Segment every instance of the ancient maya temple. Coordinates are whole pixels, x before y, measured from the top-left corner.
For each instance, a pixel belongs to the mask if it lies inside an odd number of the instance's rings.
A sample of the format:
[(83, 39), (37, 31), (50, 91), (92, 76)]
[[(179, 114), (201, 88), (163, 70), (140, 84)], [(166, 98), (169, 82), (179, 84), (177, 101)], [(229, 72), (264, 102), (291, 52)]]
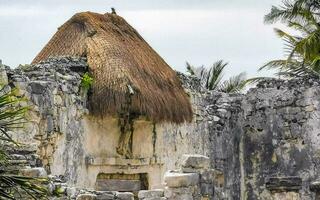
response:
[[(130, 200), (134, 199), (149, 200), (201, 200), (205, 199), (230, 200), (272, 200), (309, 200), (320, 199), (320, 116), (320, 80), (311, 78), (301, 78), (289, 80), (270, 79), (261, 82), (245, 94), (230, 94), (208, 91), (202, 87), (197, 78), (173, 71), (160, 57), (125, 20), (115, 14), (99, 14), (87, 12), (77, 14), (60, 27), (57, 32), (31, 64), (12, 69), (0, 63), (0, 81), (6, 91), (16, 88), (16, 94), (29, 100), (20, 104), (31, 108), (26, 114), (27, 122), (22, 129), (12, 130), (11, 135), (23, 145), (12, 149), (10, 161), (21, 174), (34, 177), (48, 177), (50, 181), (48, 185), (51, 199), (75, 199), (79, 200), (112, 199)], [(84, 74), (89, 74), (94, 79), (89, 89), (82, 86)]]
[[(87, 146), (86, 153), (88, 153), (86, 158), (87, 162), (82, 168), (86, 170), (83, 180), (73, 180), (77, 184), (104, 189), (99, 183), (108, 185), (108, 180), (104, 181), (102, 179), (112, 179), (115, 183), (113, 188), (107, 190), (122, 190), (114, 179), (132, 179), (140, 185), (139, 189), (148, 189), (149, 185), (159, 184), (163, 173), (161, 163), (157, 159), (156, 148), (157, 142), (156, 123), (183, 123), (192, 121), (192, 110), (189, 98), (183, 88), (175, 72), (165, 62), (124, 19), (115, 14), (101, 14), (89, 12), (76, 14), (58, 29), (58, 31), (33, 61), (32, 64), (36, 64), (53, 57), (69, 56), (86, 58), (88, 66), (88, 72), (93, 76), (93, 83), (89, 92), (87, 105), (89, 109), (89, 115), (84, 118), (84, 134), (87, 134), (87, 139), (84, 139), (82, 145)], [(122, 164), (135, 166), (135, 172), (121, 169)], [(57, 172), (55, 167), (63, 163), (54, 163), (50, 167), (53, 173), (61, 172), (59, 168)]]

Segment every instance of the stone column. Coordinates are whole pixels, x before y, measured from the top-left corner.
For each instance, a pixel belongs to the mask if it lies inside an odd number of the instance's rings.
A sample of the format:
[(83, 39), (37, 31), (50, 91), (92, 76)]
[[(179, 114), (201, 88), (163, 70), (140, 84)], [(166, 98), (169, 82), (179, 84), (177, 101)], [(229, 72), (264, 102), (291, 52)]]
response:
[(320, 181), (315, 181), (317, 182), (314, 182), (310, 184), (310, 191), (312, 191), (312, 192), (316, 193), (316, 199), (315, 197), (316, 200), (320, 199)]
[(302, 187), (302, 179), (298, 177), (270, 177), (266, 179), (266, 188), (271, 192), (273, 200), (300, 200), (300, 196), (299, 191)]

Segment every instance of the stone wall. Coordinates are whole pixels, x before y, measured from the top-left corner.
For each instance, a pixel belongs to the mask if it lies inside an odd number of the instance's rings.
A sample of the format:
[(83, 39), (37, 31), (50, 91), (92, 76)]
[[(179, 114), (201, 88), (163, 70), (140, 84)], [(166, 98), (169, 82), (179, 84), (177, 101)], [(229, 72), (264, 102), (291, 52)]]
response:
[[(215, 171), (212, 182), (214, 186), (213, 199), (256, 199), (289, 198), (314, 199), (317, 188), (310, 190), (310, 184), (319, 180), (320, 125), (319, 121), (320, 111), (319, 101), (320, 87), (318, 81), (306, 78), (287, 81), (274, 79), (263, 81), (245, 94), (227, 94), (207, 91), (202, 88), (197, 79), (178, 74), (191, 98), (194, 110), (194, 121), (189, 124), (152, 124), (142, 119), (136, 123), (137, 128), (135, 145), (136, 158), (129, 160), (118, 157), (114, 151), (118, 133), (115, 118), (102, 122), (91, 119), (86, 108), (86, 93), (80, 89), (81, 76), (87, 69), (85, 59), (60, 58), (50, 60), (39, 65), (22, 67), (12, 70), (2, 67), (0, 71), (1, 81), (6, 84), (7, 91), (13, 86), (18, 87), (19, 95), (29, 98), (28, 104), (31, 108), (27, 115), (29, 121), (23, 130), (16, 130), (11, 133), (19, 140), (27, 144), (26, 148), (33, 159), (31, 166), (44, 166), (48, 172), (57, 175), (62, 175), (69, 185), (92, 187), (98, 174), (106, 172), (132, 174), (146, 173), (151, 174), (149, 189), (164, 188), (164, 175), (166, 171), (179, 168), (185, 154), (200, 154), (210, 158), (210, 168)], [(110, 130), (100, 136), (102, 130)]]
[(319, 109), (320, 91), (319, 82), (308, 78), (288, 81), (280, 80), (271, 80), (262, 82), (255, 88), (250, 90), (246, 95), (242, 103), (244, 123), (242, 125), (243, 134), (241, 138), (240, 145), (243, 150), (239, 156), (244, 158), (243, 167), (245, 171), (242, 181), (244, 190), (248, 192), (244, 196), (249, 199), (267, 198), (269, 194), (264, 187), (265, 181), (268, 177), (298, 177), (302, 179), (302, 188), (300, 192), (301, 199), (314, 199), (314, 194), (310, 192), (309, 186), (311, 182), (319, 179), (320, 172), (319, 165), (319, 151), (320, 145), (319, 141), (320, 137), (319, 132)]
[(320, 89), (318, 80), (305, 78), (287, 81), (272, 79), (260, 82), (256, 87), (251, 89), (244, 95), (229, 95), (216, 93), (203, 95), (208, 103), (208, 111), (213, 121), (208, 127), (211, 138), (211, 152), (209, 156), (213, 167), (222, 171), (224, 180), (222, 187), (218, 189), (220, 185), (215, 185), (217, 199), (281, 199), (273, 196), (280, 196), (287, 191), (289, 196), (296, 196), (291, 189), (283, 189), (283, 185), (278, 186), (281, 194), (274, 195), (275, 188), (271, 190), (265, 186), (269, 178), (295, 180), (296, 177), (301, 179), (301, 189), (293, 189), (301, 199), (315, 199), (315, 194), (309, 190), (310, 183), (319, 179), (319, 158), (318, 154), (319, 148), (319, 93)]
[[(320, 90), (319, 81), (308, 78), (303, 78), (292, 80), (283, 80), (271, 79), (260, 82), (256, 87), (249, 90), (245, 95), (227, 94), (212, 92), (200, 91), (203, 111), (201, 115), (204, 121), (197, 122), (195, 127), (204, 126), (199, 130), (193, 129), (194, 134), (201, 135), (198, 141), (203, 141), (199, 148), (206, 146), (208, 150), (201, 152), (211, 158), (211, 167), (222, 172), (221, 177), (215, 181), (215, 195), (217, 199), (271, 199), (278, 195), (274, 195), (275, 190), (271, 190), (266, 187), (267, 182), (270, 178), (294, 180), (296, 176), (302, 180), (298, 195), (302, 199), (315, 199), (315, 194), (309, 190), (310, 183), (319, 179), (319, 133), (319, 94)], [(183, 77), (182, 79), (189, 85), (193, 85), (194, 80)], [(288, 189), (288, 195), (294, 196), (291, 189)], [(201, 140), (205, 137), (207, 141)]]

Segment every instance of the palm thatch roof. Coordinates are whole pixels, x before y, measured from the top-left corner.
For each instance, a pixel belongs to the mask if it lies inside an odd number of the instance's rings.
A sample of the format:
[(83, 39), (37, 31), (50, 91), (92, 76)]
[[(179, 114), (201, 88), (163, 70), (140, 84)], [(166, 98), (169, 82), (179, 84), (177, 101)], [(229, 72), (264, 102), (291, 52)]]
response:
[(175, 72), (169, 66), (147, 43), (139, 34), (136, 30), (129, 25), (123, 18), (115, 14), (101, 14), (90, 12), (76, 13), (73, 17), (60, 27), (54, 36), (36, 57), (33, 61), (33, 64), (46, 60), (50, 57), (69, 56), (87, 57), (89, 68), (94, 80), (92, 88), (92, 95), (90, 99), (90, 110), (92, 114), (101, 116), (118, 114), (126, 110), (143, 115), (156, 122), (165, 121), (179, 123), (192, 120), (192, 109), (187, 95), (182, 87), (180, 82)]

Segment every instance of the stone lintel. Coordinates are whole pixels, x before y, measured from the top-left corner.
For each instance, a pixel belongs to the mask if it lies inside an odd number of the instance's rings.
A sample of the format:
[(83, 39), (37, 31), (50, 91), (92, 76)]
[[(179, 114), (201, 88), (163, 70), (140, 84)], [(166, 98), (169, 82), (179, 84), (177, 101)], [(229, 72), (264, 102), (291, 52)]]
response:
[(155, 161), (155, 159), (151, 158), (131, 159), (128, 159), (112, 157), (107, 158), (101, 157), (88, 157), (86, 162), (87, 162), (88, 165), (95, 166), (143, 166), (155, 164), (162, 164), (158, 161)]
[(265, 182), (266, 188), (271, 191), (276, 192), (297, 191), (299, 191), (302, 187), (302, 179), (299, 177), (268, 177)]

